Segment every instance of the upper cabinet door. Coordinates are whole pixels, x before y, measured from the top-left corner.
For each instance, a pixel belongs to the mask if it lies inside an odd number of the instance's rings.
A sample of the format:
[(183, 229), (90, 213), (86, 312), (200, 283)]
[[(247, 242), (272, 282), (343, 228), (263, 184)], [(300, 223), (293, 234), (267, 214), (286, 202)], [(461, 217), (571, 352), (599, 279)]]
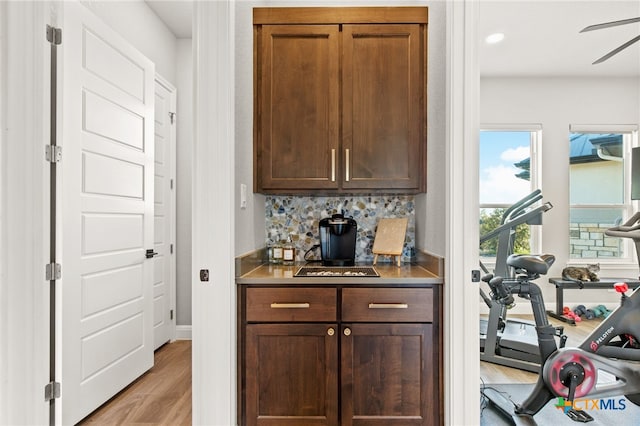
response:
[(255, 155), (256, 173), (256, 188), (260, 191), (278, 190), (338, 189), (339, 99), (339, 25), (264, 25), (256, 33), (256, 92), (258, 96), (256, 103), (256, 143)]
[(428, 9), (424, 7), (360, 7), (254, 8), (254, 187), (256, 192), (302, 194), (375, 193), (418, 193), (426, 191), (426, 70)]
[(342, 103), (343, 107), (341, 165), (344, 172), (343, 189), (376, 189), (424, 191), (423, 172), (425, 160), (426, 143), (425, 138), (426, 126), (424, 94), (426, 90), (424, 73), (425, 66), (424, 27), (419, 24), (368, 24), (364, 25), (343, 25)]

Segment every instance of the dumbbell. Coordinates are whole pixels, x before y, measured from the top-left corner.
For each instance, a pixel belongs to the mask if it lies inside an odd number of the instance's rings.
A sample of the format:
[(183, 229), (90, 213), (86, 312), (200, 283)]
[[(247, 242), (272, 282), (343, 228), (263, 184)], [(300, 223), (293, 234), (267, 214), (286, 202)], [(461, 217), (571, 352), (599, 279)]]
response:
[(580, 322), (582, 319), (580, 316), (575, 314), (570, 308), (565, 306), (563, 309), (563, 315), (567, 317), (568, 318), (572, 319), (576, 322)]
[(574, 313), (579, 316), (583, 316), (584, 315), (587, 320), (589, 320), (595, 318), (595, 313), (590, 309), (586, 309), (585, 305), (579, 305), (574, 309)]

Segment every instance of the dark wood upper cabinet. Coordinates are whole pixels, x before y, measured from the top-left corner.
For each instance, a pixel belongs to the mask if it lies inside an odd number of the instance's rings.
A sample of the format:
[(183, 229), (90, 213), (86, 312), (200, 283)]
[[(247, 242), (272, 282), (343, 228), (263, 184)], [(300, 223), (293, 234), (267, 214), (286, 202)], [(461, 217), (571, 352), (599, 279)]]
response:
[(307, 194), (330, 193), (417, 193), (426, 191), (426, 53), (427, 7), (377, 8), (348, 8), (254, 8), (254, 187), (256, 192)]
[(337, 25), (267, 25), (262, 28), (260, 50), (259, 121), (257, 136), (260, 141), (260, 148), (257, 153), (259, 180), (266, 189), (337, 189), (336, 168), (336, 155), (338, 150), (339, 118), (339, 66), (338, 61), (339, 29)]
[(342, 122), (342, 145), (344, 150), (345, 172), (342, 188), (357, 189), (420, 189), (422, 177), (421, 171), (423, 111), (421, 45), (421, 26), (417, 24), (389, 24), (379, 25), (343, 25)]

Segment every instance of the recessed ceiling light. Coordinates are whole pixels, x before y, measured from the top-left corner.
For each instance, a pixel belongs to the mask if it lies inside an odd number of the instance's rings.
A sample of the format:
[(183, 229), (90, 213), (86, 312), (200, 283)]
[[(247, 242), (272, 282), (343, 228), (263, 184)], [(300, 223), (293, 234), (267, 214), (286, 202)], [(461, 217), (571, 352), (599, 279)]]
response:
[(485, 38), (485, 42), (489, 44), (495, 44), (501, 42), (504, 38), (506, 36), (502, 33), (495, 33), (490, 35)]

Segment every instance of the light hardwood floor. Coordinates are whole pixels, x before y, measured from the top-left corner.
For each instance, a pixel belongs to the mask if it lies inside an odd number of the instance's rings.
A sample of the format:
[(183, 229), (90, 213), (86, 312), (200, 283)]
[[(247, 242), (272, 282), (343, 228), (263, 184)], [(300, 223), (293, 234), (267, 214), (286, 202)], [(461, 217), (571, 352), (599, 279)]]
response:
[(191, 341), (185, 340), (166, 344), (157, 350), (154, 357), (154, 367), (82, 421), (81, 425), (130, 425), (135, 424), (158, 425), (191, 425), (192, 416)]
[[(481, 378), (485, 384), (531, 383), (535, 383), (539, 374), (482, 361), (480, 363)], [(585, 337), (599, 325), (603, 319), (599, 318), (588, 320), (583, 320), (574, 326), (564, 323), (553, 318), (549, 317), (549, 321), (555, 326), (564, 326), (564, 332), (568, 337), (566, 347), (576, 346), (583, 341)], [(532, 315), (513, 315), (514, 318), (523, 318), (533, 321)]]
[[(190, 425), (192, 416), (191, 399), (191, 341), (177, 341), (165, 345), (156, 351), (154, 367), (117, 395), (84, 419), (80, 424), (117, 425), (145, 424), (150, 425)], [(506, 383), (535, 383), (538, 374), (486, 362), (480, 362), (481, 377), (485, 384)], [(576, 346), (600, 323), (602, 319), (584, 320), (574, 327), (551, 318), (550, 322), (555, 325), (564, 325), (564, 332), (568, 337), (567, 346)], [(512, 317), (532, 319), (532, 316), (522, 315)]]

